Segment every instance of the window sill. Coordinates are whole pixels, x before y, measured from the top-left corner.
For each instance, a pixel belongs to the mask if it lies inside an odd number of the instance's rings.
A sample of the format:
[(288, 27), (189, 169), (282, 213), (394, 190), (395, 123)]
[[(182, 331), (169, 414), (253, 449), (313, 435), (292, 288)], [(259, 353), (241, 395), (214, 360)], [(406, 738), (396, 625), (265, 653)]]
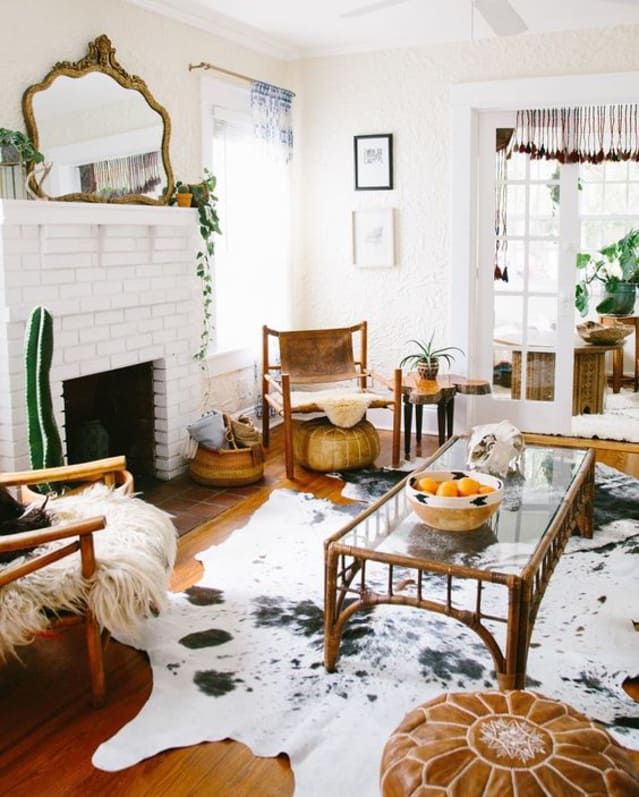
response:
[(207, 356), (208, 369), (210, 377), (215, 377), (227, 374), (247, 368), (252, 367), (255, 361), (255, 352), (249, 347), (244, 348), (229, 350), (212, 353)]

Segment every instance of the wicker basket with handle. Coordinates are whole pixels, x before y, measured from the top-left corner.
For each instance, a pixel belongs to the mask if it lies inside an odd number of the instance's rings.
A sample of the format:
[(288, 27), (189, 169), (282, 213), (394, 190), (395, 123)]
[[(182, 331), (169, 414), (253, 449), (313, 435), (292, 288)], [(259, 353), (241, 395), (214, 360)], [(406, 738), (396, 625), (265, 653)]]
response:
[[(191, 478), (198, 483), (205, 486), (228, 487), (249, 485), (261, 479), (264, 474), (264, 454), (262, 444), (259, 442), (244, 448), (212, 449), (199, 445), (194, 459), (190, 461), (189, 470)], [(227, 431), (231, 429), (232, 418), (225, 414), (224, 419)]]

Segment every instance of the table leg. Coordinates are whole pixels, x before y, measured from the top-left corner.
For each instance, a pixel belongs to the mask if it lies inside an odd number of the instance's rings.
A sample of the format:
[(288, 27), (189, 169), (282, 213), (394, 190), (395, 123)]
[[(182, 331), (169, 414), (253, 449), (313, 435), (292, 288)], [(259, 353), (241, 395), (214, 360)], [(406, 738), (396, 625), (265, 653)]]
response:
[(412, 410), (413, 406), (410, 402), (407, 397), (404, 397), (404, 441), (405, 455), (406, 459), (410, 459), (412, 428)]
[(443, 401), (439, 401), (437, 405), (438, 434), (438, 442), (440, 446), (443, 445), (446, 440), (445, 432), (446, 414), (446, 409), (445, 405)]
[(325, 552), (324, 620), (324, 664), (327, 672), (334, 672), (341, 639), (341, 629), (336, 631), (339, 626), (337, 622), (337, 572), (338, 558), (329, 547)]
[(415, 406), (416, 437), (416, 442), (418, 446), (421, 446), (422, 438), (423, 408), (423, 407), (420, 403)]
[(623, 373), (623, 349), (618, 349), (612, 351), (613, 377), (613, 393), (616, 394), (620, 392)]
[(451, 438), (453, 434), (454, 420), (454, 396), (448, 400), (446, 407), (446, 418), (447, 422), (446, 439), (447, 440)]

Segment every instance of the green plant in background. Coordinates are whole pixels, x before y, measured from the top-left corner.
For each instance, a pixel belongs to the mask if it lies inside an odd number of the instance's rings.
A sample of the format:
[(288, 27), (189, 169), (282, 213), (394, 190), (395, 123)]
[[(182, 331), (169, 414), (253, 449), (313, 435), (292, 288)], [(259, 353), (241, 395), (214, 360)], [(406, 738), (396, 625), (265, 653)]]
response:
[(639, 283), (639, 230), (633, 228), (619, 240), (601, 249), (598, 253), (602, 257), (597, 257), (588, 253), (577, 254), (576, 267), (584, 274), (576, 286), (575, 305), (583, 317), (587, 315), (593, 282), (601, 282), (608, 294), (596, 307), (596, 311), (601, 314), (614, 312), (618, 304), (617, 294), (628, 286), (627, 294), (634, 307), (635, 284)]
[[(400, 362), (400, 367), (407, 365), (414, 366), (427, 365), (437, 363), (441, 359), (445, 360), (449, 368), (456, 358), (453, 352), (457, 351), (463, 355), (464, 353), (460, 348), (453, 346), (448, 346), (439, 348), (435, 348), (433, 344), (435, 333), (433, 332), (429, 340), (421, 340), (413, 339), (407, 342), (416, 345), (416, 351), (407, 354)], [(436, 376), (437, 368), (433, 368)]]
[(4, 128), (0, 128), (0, 161), (7, 162), (34, 163), (42, 163), (45, 157), (34, 147), (32, 142), (25, 134), (18, 131), (14, 131)]
[(200, 279), (202, 284), (203, 306), (203, 323), (199, 348), (193, 357), (201, 362), (205, 360), (211, 336), (213, 292), (212, 264), (211, 260), (215, 250), (214, 235), (222, 235), (219, 223), (219, 218), (216, 208), (217, 198), (214, 193), (217, 181), (214, 175), (205, 168), (203, 181), (196, 184), (186, 184), (180, 181), (176, 182), (175, 191), (170, 203), (175, 205), (177, 193), (192, 193), (191, 206), (197, 208), (199, 224), (199, 230), (204, 246), (196, 255), (196, 274)]
[(39, 306), (32, 311), (26, 328), (25, 341), (26, 397), (28, 438), (31, 466), (35, 469), (56, 467), (64, 464), (62, 443), (55, 419), (53, 409), (49, 379), (49, 375), (53, 353), (53, 323), (52, 316), (46, 308)]

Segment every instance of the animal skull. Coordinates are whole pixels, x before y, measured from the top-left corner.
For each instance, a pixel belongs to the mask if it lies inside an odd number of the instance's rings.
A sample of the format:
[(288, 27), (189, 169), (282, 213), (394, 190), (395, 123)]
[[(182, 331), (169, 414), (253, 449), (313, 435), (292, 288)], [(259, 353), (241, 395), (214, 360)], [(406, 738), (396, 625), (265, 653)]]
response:
[(520, 431), (507, 420), (496, 424), (490, 424), (474, 427), (470, 436), (468, 447), (468, 463), (473, 469), (482, 470), (503, 477), (511, 470), (519, 470), (520, 460), (524, 447), (523, 437)]

